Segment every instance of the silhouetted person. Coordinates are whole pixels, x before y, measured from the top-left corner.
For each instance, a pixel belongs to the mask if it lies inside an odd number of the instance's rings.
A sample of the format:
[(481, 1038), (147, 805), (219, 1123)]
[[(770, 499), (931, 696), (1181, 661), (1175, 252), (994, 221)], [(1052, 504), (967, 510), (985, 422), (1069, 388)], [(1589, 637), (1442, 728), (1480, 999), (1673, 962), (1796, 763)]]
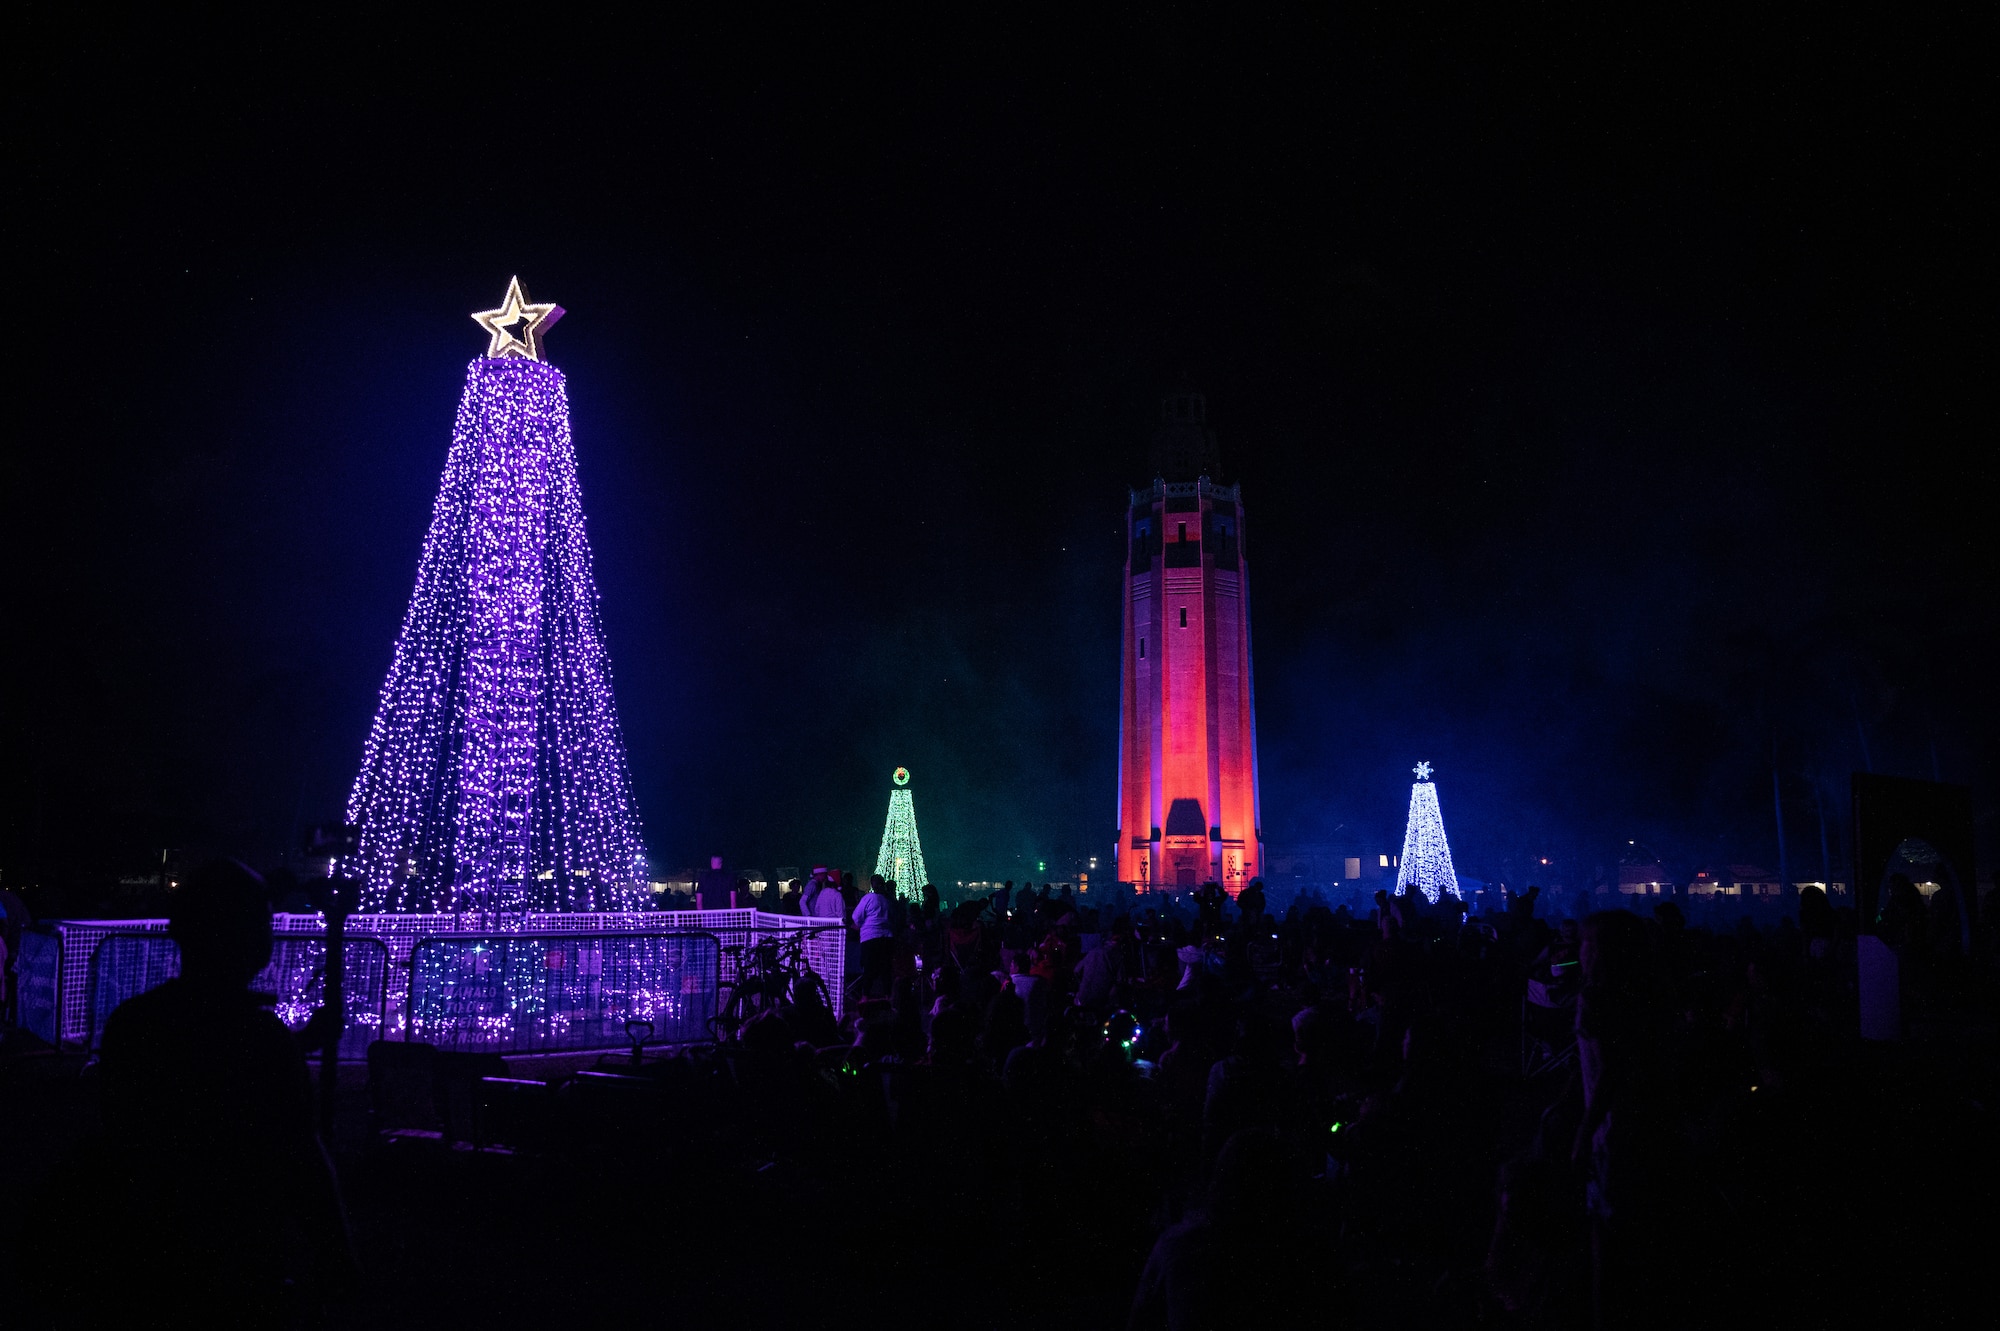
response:
[(1507, 904), (1508, 915), (1517, 924), (1522, 924), (1534, 917), (1537, 902), (1541, 892), (1541, 886), (1530, 884), (1524, 894), (1512, 897)]
[(1103, 1012), (1122, 975), (1124, 966), (1124, 944), (1129, 931), (1119, 926), (1102, 936), (1098, 945), (1083, 957), (1076, 970), (1077, 986), (1075, 1000), (1078, 1006), (1093, 1012)]
[(879, 875), (872, 875), (869, 890), (854, 908), (852, 918), (859, 934), (861, 973), (858, 992), (865, 997), (884, 997), (890, 990), (896, 930), (892, 918), (894, 885)]
[(1232, 1054), (1213, 1063), (1207, 1076), (1203, 1112), (1203, 1150), (1211, 1156), (1219, 1152), (1223, 1143), (1242, 1129), (1276, 1127), (1286, 1120), (1289, 1081), (1268, 1023), (1251, 1015), (1239, 1020)]
[(1595, 912), (1583, 922), (1580, 954), (1583, 977), (1575, 1025), (1583, 1115), (1573, 1143), (1573, 1158), (1585, 1178), (1595, 1280), (1596, 1323), (1601, 1326), (1675, 1325), (1686, 1283), (1676, 1278), (1682, 1252), (1693, 1231), (1687, 1215), (1687, 1179), (1674, 1119), (1675, 1089), (1667, 1047), (1672, 1004), (1642, 923), (1627, 910)]
[(1802, 934), (1808, 939), (1833, 937), (1836, 932), (1836, 921), (1834, 911), (1823, 889), (1815, 885), (1808, 885), (1800, 890), (1798, 922)]
[(1025, 1004), (1012, 987), (999, 990), (987, 1003), (984, 1025), (980, 1040), (984, 1052), (997, 1070), (1004, 1067), (1007, 1054), (1029, 1040)]
[(719, 910), (731, 908), (731, 896), (735, 889), (735, 880), (724, 870), (722, 856), (711, 856), (710, 868), (700, 874), (697, 885), (697, 894), (700, 910)]
[(122, 1186), (105, 1202), (118, 1211), (101, 1230), (122, 1272), (98, 1288), (135, 1300), (130, 1324), (261, 1325), (284, 1321), (287, 1283), (309, 1300), (338, 1291), (352, 1279), (352, 1258), (334, 1178), (315, 1129), (308, 1071), (300, 1044), (249, 985), (270, 959), (273, 936), (263, 881), (237, 862), (217, 860), (194, 874), (170, 900), (169, 931), (180, 947), (181, 976), (121, 1004), (106, 1023), (100, 1072), (103, 1114), (111, 1176)]
[(1913, 946), (1920, 949), (1927, 943), (1926, 910), (1922, 895), (1906, 875), (1898, 873), (1890, 877), (1884, 903), (1880, 911), (1880, 935), (1898, 950)]
[(1328, 1321), (1328, 1286), (1321, 1266), (1326, 1238), (1312, 1210), (1300, 1203), (1305, 1169), (1270, 1128), (1238, 1132), (1222, 1147), (1203, 1199), (1183, 1220), (1165, 1230), (1155, 1242), (1139, 1282), (1127, 1323), (1128, 1331), (1216, 1331), (1220, 1328), (1271, 1328)]
[(1261, 879), (1253, 879), (1249, 885), (1242, 889), (1237, 898), (1237, 904), (1247, 928), (1255, 924), (1261, 927), (1267, 907), (1265, 889)]
[(1192, 897), (1197, 910), (1197, 928), (1205, 934), (1220, 934), (1223, 929), (1223, 907), (1228, 898), (1220, 883), (1204, 882)]
[(825, 868), (816, 868), (803, 893), (801, 902), (804, 913), (810, 917), (832, 921), (845, 919), (846, 906), (835, 878)]
[(1322, 1147), (1331, 1125), (1340, 1118), (1337, 1106), (1344, 1085), (1338, 1066), (1344, 1043), (1351, 1043), (1352, 1021), (1345, 1012), (1334, 1008), (1308, 1007), (1297, 1012), (1291, 1022), (1295, 1063), (1291, 1070), (1293, 1089), (1289, 1097), (1294, 1132), (1315, 1147)]

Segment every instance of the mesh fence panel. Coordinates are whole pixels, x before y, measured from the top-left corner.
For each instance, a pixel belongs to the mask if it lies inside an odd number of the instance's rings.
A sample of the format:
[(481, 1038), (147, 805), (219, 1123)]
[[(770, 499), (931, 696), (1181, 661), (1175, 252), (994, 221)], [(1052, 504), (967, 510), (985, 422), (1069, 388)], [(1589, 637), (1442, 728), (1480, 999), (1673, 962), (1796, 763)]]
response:
[(146, 992), (179, 975), (180, 967), (178, 944), (166, 936), (114, 935), (101, 939), (92, 950), (88, 966), (85, 1036), (86, 1047), (95, 1048), (100, 1042), (105, 1022), (120, 1003)]
[(573, 932), (460, 935), (421, 938), (412, 951), (407, 1038), (450, 1049), (508, 1052), (601, 1048), (625, 1043), (627, 1021), (650, 1021), (647, 1042), (676, 1043), (706, 1039), (708, 1019), (714, 1014), (720, 957), (716, 936), (706, 933)]
[(813, 936), (803, 945), (804, 959), (824, 983), (836, 1017), (843, 1014), (846, 928), (835, 922), (832, 928), (824, 918), (781, 915), (749, 909), (709, 911), (663, 912), (662, 917), (686, 922), (685, 927), (700, 929), (714, 934), (723, 946), (720, 984), (734, 984), (739, 957), (748, 946), (772, 935), (809, 930)]
[(17, 968), (17, 998), (21, 1025), (33, 1035), (51, 1045), (58, 1045), (62, 1040), (60, 991), (62, 958), (61, 938), (55, 933), (31, 930), (22, 933)]
[[(342, 1053), (350, 1052), (349, 1038), (367, 1011), (379, 1012), (377, 1033), (382, 1039), (408, 1036), (409, 969), (416, 944), (425, 937), (528, 936), (556, 933), (707, 933), (726, 946), (739, 949), (769, 935), (801, 929), (817, 930), (803, 948), (807, 962), (823, 980), (837, 1016), (842, 1012), (846, 933), (843, 927), (824, 928), (828, 921), (742, 909), (714, 911), (561, 913), (529, 913), (506, 917), (500, 930), (479, 930), (475, 917), (448, 914), (350, 915), (347, 927), (350, 977), (368, 975), (369, 959), (353, 956), (353, 944), (371, 940), (381, 945), (384, 1001), (349, 1002), (350, 1032), (343, 1040)], [(88, 1041), (92, 1037), (90, 969), (98, 944), (110, 936), (164, 937), (165, 920), (57, 921), (25, 935), (21, 960), (23, 1025), (53, 1043)], [(320, 915), (280, 913), (272, 919), (279, 950), (274, 966), (293, 940), (314, 940), (325, 931)], [(319, 1002), (312, 964), (305, 965), (306, 977), (283, 987), (276, 981), (258, 986), (279, 995), (310, 992), (309, 1007)], [(736, 952), (723, 952), (715, 969), (716, 986), (733, 980)], [(687, 1039), (706, 1039), (704, 1028)], [(609, 1045), (625, 1042), (620, 1030)], [(351, 978), (349, 993), (361, 992)]]
[[(408, 966), (415, 943), (428, 937), (505, 936), (561, 932), (604, 933), (640, 932), (661, 933), (698, 932), (714, 935), (723, 949), (718, 978), (721, 985), (733, 983), (738, 950), (768, 935), (802, 929), (815, 931), (804, 947), (805, 959), (824, 982), (836, 1016), (842, 1015), (846, 933), (844, 926), (827, 927), (827, 920), (767, 913), (751, 908), (699, 911), (563, 913), (528, 912), (505, 917), (502, 928), (478, 928), (476, 916), (447, 914), (358, 914), (348, 917), (348, 935), (379, 938), (388, 946), (391, 964), (400, 971)], [(273, 925), (279, 933), (318, 933), (324, 928), (319, 915), (276, 915)], [(406, 1032), (402, 1000), (407, 985), (391, 984), (386, 1034), (399, 1037)]]
[[(339, 1047), (340, 1057), (365, 1059), (367, 1044), (382, 1036), (387, 1013), (391, 969), (388, 949), (379, 939), (348, 937), (342, 941), (344, 1026)], [(275, 941), (272, 960), (251, 987), (276, 996), (275, 1012), (288, 1026), (297, 1029), (324, 1003), (325, 940), (308, 938), (280, 938)]]
[(52, 1044), (84, 1041), (89, 1033), (89, 968), (98, 943), (110, 936), (140, 934), (164, 936), (166, 920), (105, 920), (101, 921), (50, 921), (25, 936), (45, 940), (39, 946), (43, 964), (55, 967), (52, 987), (38, 980), (31, 1011), (28, 994), (23, 990), (23, 1022)]
[[(101, 1041), (104, 1024), (118, 1004), (179, 975), (178, 945), (169, 937), (154, 935), (111, 935), (98, 942), (89, 965), (86, 1036), (92, 1049)], [(325, 943), (317, 938), (276, 938), (271, 962), (252, 982), (251, 989), (274, 996), (273, 1010), (291, 1029), (301, 1028), (324, 1000)], [(389, 968), (387, 951), (378, 940), (350, 938), (344, 941), (346, 1022), (340, 1046), (342, 1057), (364, 1058), (367, 1044), (380, 1035), (385, 1013)]]
[[(807, 964), (823, 982), (835, 1017), (844, 1013), (844, 974), (846, 930), (836, 922), (832, 928), (825, 919), (776, 915), (754, 912), (755, 918), (741, 940), (748, 943), (774, 935), (805, 931), (812, 935), (803, 943), (802, 952)], [(725, 955), (725, 982), (734, 981), (734, 956)]]

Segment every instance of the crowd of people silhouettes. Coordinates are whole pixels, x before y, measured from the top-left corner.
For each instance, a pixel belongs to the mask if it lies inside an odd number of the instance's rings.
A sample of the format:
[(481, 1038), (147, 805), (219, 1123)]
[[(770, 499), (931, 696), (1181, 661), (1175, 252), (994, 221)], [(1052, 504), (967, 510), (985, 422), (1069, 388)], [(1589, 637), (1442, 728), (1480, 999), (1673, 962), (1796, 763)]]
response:
[[(1957, 1254), (1977, 1251), (1977, 1236), (1920, 1221), (1939, 1176), (1927, 1145), (1978, 1127), (1993, 1054), (1887, 1068), (1853, 1038), (1855, 921), (1808, 888), (1795, 918), (1723, 932), (1688, 927), (1674, 903), (1548, 920), (1531, 890), (1489, 913), (1380, 893), (1366, 916), (1303, 893), (1274, 915), (1261, 884), (1096, 904), (1068, 889), (1012, 885), (953, 904), (818, 870), (772, 904), (851, 929), (860, 949), (841, 1015), (783, 1006), (750, 1019), (733, 1041), (655, 1054), (539, 1087), (518, 1070), (490, 1088), (548, 1090), (534, 1113), (486, 1124), (472, 1143), (432, 1133), (456, 1174), (401, 1173), (381, 1143), (354, 1149), (363, 1251), (409, 1259), (378, 1235), (398, 1217), (507, 1177), (510, 1224), (475, 1208), (437, 1212), (428, 1242), (482, 1255), (483, 1277), (538, 1298), (531, 1254), (560, 1251), (628, 1265), (665, 1296), (691, 1316), (859, 1299), (857, 1322), (1008, 1321), (1184, 1328), (1350, 1321), (1358, 1325), (1663, 1326), (1734, 1313), (1826, 1319), (1864, 1307), (1944, 1306)], [(305, 1049), (324, 1033), (289, 1033), (248, 985), (271, 951), (269, 907), (257, 876), (223, 862), (197, 873), (174, 898), (181, 977), (121, 1005), (106, 1028), (97, 1075), (103, 1126), (42, 1188), (25, 1260), (57, 1271), (112, 1243), (122, 1278), (69, 1288), (45, 1322), (280, 1324), (369, 1295), (328, 1154), (315, 1132)], [(1994, 994), (1995, 920), (1981, 918), (1972, 954), (1938, 945), (1906, 902), (1898, 936), (1937, 1013), (1975, 1011)], [(1873, 1306), (1840, 1274), (1858, 1236), (1862, 1257), (1912, 1274)], [(1952, 1187), (1973, 1191), (1991, 1182), (1991, 1144), (1955, 1156)]]

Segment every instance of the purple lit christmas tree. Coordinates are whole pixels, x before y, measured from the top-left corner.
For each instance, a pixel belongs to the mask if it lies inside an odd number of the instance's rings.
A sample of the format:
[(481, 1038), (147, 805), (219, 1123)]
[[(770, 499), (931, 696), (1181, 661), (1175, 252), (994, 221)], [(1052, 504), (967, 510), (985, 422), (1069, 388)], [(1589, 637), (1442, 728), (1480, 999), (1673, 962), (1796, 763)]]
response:
[(364, 909), (392, 912), (633, 909), (642, 901), (644, 863), (586, 539), (563, 375), (542, 359), (541, 337), (564, 313), (557, 305), (530, 303), (515, 278), (500, 309), (473, 315), (492, 338), (487, 352), (470, 366), (414, 589), (346, 813), (363, 831), (358, 852), (339, 867), (364, 882)]

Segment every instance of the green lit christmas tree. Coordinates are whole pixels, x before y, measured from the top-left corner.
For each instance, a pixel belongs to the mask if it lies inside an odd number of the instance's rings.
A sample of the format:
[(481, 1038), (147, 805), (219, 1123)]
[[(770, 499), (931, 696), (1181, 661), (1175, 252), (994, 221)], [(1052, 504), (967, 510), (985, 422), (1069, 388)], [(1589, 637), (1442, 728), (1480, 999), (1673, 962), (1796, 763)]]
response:
[(898, 897), (912, 901), (919, 900), (923, 886), (929, 881), (923, 857), (914, 813), (912, 792), (907, 788), (911, 777), (907, 768), (898, 767), (892, 775), (895, 785), (891, 792), (887, 817), (875, 872), (879, 876), (894, 882)]

